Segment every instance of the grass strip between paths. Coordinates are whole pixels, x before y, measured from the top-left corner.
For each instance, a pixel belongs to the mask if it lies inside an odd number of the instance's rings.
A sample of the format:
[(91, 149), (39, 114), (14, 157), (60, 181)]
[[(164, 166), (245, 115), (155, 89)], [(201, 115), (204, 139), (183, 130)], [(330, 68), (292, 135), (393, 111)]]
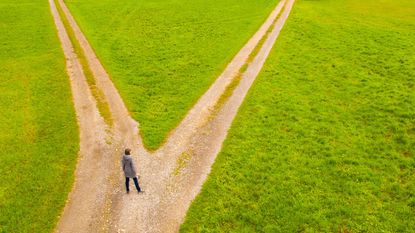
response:
[(56, 0), (54, 0), (58, 11), (65, 28), (72, 43), (75, 52), (81, 64), (87, 82), (92, 94), (96, 101), (97, 107), (106, 124), (112, 126), (114, 122), (111, 113), (109, 105), (102, 91), (98, 87), (93, 73), (90, 68), (84, 52), (76, 38), (75, 33), (71, 26), (62, 9), (59, 2)]
[(214, 117), (218, 112), (221, 108), (232, 95), (234, 91), (239, 84), (244, 74), (261, 49), (278, 20), (281, 16), (285, 9), (287, 4), (287, 2), (285, 2), (283, 7), (277, 16), (269, 27), (266, 32), (252, 51), (249, 55), (243, 66), (240, 68), (238, 72), (226, 88), (225, 90), (220, 97), (213, 108), (211, 117)]

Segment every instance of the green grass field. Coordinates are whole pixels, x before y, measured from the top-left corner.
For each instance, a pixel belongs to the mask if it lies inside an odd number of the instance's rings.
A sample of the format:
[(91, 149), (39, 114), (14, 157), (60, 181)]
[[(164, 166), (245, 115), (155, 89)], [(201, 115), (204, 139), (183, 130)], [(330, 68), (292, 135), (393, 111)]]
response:
[(411, 0), (396, 1), (392, 0), (330, 0), (312, 1), (298, 0), (295, 5), (292, 13), (270, 57), (240, 110), (222, 150), (201, 193), (192, 204), (180, 232), (415, 232), (415, 89), (415, 2)]
[(150, 149), (156, 149), (163, 142), (167, 135), (182, 119), (187, 112), (225, 68), (227, 64), (265, 20), (278, 1), (274, 0), (149, 0), (142, 1), (128, 0), (113, 1), (107, 0), (66, 0), (67, 4), (115, 83), (133, 117), (140, 122), (140, 129), (144, 139), (144, 144)]
[(69, 80), (66, 74), (64, 58), (47, 1), (34, 0), (21, 0), (17, 2), (13, 0), (0, 0), (0, 152), (0, 232), (51, 232), (57, 221), (58, 216), (61, 212), (73, 181), (73, 176), (79, 144), (78, 131), (70, 91)]

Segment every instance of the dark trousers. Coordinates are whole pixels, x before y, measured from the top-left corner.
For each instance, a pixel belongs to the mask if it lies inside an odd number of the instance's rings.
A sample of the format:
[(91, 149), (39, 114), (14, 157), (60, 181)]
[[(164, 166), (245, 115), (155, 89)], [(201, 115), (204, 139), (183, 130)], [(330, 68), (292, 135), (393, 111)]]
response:
[[(137, 177), (135, 177), (133, 178), (135, 186), (138, 192), (142, 191), (141, 190), (141, 189), (139, 185)], [(126, 178), (126, 182), (125, 180), (126, 188), (127, 192), (129, 192), (129, 179), (131, 178), (127, 177)]]

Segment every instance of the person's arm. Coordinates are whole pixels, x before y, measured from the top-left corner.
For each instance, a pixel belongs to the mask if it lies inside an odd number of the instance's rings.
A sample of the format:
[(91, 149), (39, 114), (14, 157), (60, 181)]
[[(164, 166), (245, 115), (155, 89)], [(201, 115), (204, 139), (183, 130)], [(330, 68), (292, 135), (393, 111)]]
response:
[(125, 170), (125, 161), (126, 160), (122, 159), (122, 168), (124, 172)]

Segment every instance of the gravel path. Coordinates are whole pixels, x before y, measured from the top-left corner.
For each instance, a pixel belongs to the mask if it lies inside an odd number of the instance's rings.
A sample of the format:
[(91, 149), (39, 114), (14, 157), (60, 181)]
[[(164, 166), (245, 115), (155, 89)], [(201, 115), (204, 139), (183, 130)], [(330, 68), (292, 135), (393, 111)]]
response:
[[(261, 69), (291, 10), (294, 0), (282, 0), (257, 32), (239, 52), (225, 70), (192, 108), (184, 119), (171, 133), (165, 144), (154, 153), (146, 151), (139, 136), (139, 124), (131, 118), (117, 90), (63, 1), (57, 0), (70, 24), (84, 52), (97, 83), (98, 88), (104, 93), (114, 120), (114, 125), (111, 129), (105, 124), (97, 109), (95, 101), (86, 82), (85, 76), (57, 11), (54, 0), (49, 0), (52, 12), (67, 62), (67, 69), (71, 82), (73, 97), (81, 134), (81, 147), (76, 173), (76, 180), (55, 232), (177, 232), (189, 206), (200, 190), (220, 149), (238, 109), (252, 84)], [(132, 193), (126, 195), (124, 191), (124, 179), (120, 166), (121, 150), (126, 147), (130, 147), (140, 175), (140, 184), (145, 191), (144, 195)], [(225, 89), (237, 74), (264, 35), (269, 35), (256, 56), (245, 71), (239, 84), (231, 96), (215, 115), (212, 110)], [(265, 34), (272, 25), (271, 33)]]

